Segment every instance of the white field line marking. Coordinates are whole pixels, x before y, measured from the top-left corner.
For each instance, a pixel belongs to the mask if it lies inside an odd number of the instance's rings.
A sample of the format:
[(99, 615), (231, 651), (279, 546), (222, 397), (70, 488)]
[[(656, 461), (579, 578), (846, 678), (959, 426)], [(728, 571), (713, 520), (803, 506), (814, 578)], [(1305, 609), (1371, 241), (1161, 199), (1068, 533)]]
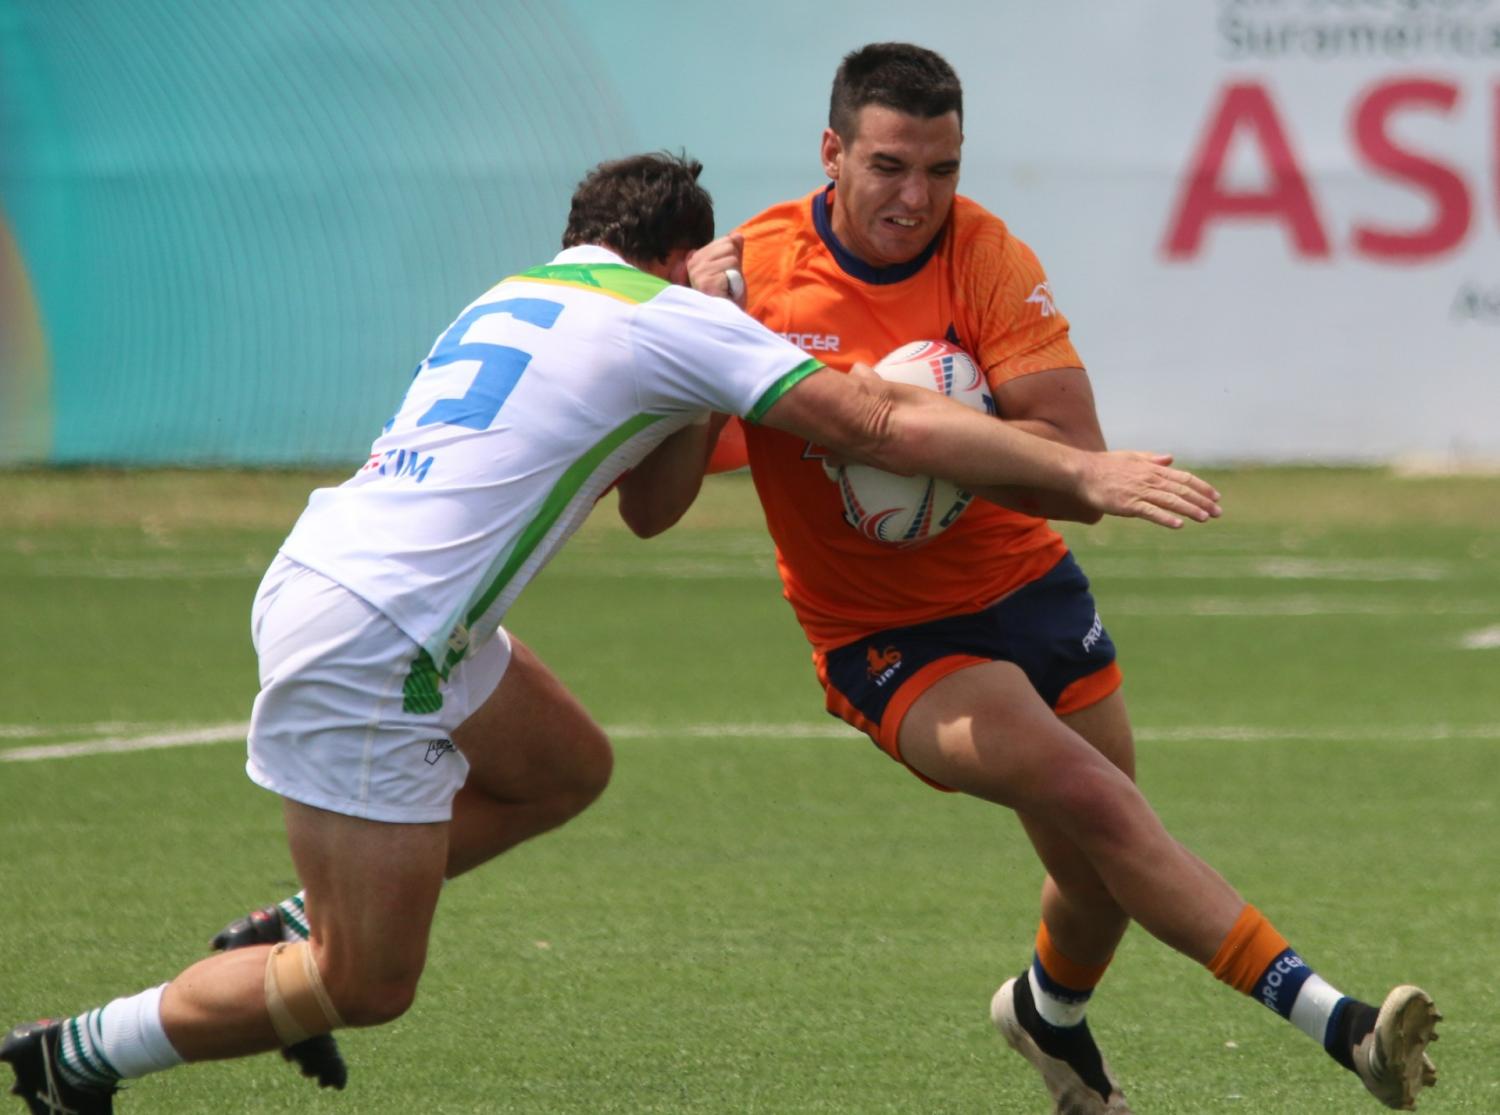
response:
[(40, 726), (35, 724), (0, 724), (0, 739), (55, 738), (61, 736), (95, 737), (125, 734), (138, 735), (159, 725), (111, 721), (86, 724)]
[(20, 739), (61, 734), (57, 732), (29, 725), (0, 725), (0, 739)]
[(1107, 622), (1109, 615), (1166, 616), (1184, 615), (1226, 618), (1352, 616), (1395, 617), (1399, 616), (1484, 615), (1497, 611), (1497, 602), (1472, 600), (1400, 601), (1369, 599), (1349, 599), (1312, 595), (1275, 596), (1262, 598), (1219, 596), (1183, 597), (1112, 596), (1106, 592), (1100, 598), (1100, 609)]
[(234, 562), (196, 562), (179, 559), (65, 559), (38, 566), (31, 571), (34, 576), (98, 580), (161, 580), (247, 578), (262, 576), (264, 563)]
[(1405, 741), (1427, 743), (1461, 740), (1500, 740), (1500, 723), (1473, 725), (1452, 725), (1437, 723), (1415, 726), (1333, 726), (1314, 728), (1273, 728), (1242, 726), (1187, 726), (1172, 728), (1143, 728), (1134, 732), (1138, 741), (1174, 742), (1187, 741), (1260, 743), (1286, 741), (1337, 742), (1374, 742)]
[(1123, 579), (1222, 579), (1315, 580), (1378, 583), (1411, 581), (1432, 582), (1446, 580), (1452, 575), (1451, 563), (1439, 560), (1377, 559), (1352, 558), (1340, 559), (1311, 558), (1282, 555), (1251, 555), (1227, 557), (1183, 557), (1173, 558), (1119, 557), (1091, 554), (1082, 559), (1092, 579), (1112, 577)]
[[(1091, 552), (1085, 562), (1094, 578), (1145, 579), (1332, 581), (1358, 583), (1437, 582), (1451, 578), (1453, 564), (1439, 560), (1383, 559), (1329, 559), (1276, 555), (1242, 554), (1168, 558), (1111, 556)], [(692, 580), (760, 578), (774, 573), (774, 559), (768, 547), (758, 541), (753, 545), (734, 543), (716, 547), (691, 546), (652, 558), (621, 558), (583, 551), (557, 570), (563, 575), (626, 577), (653, 575)], [(36, 565), (31, 572), (35, 576), (101, 580), (225, 579), (260, 576), (264, 563), (259, 560), (198, 561), (180, 557), (139, 558), (63, 558)]]
[(0, 761), (31, 761), (87, 755), (136, 751), (198, 745), (244, 739), (248, 730), (248, 723), (231, 723), (130, 736), (124, 735), (18, 748), (0, 752)]
[(1500, 648), (1500, 624), (1469, 633), (1462, 638), (1461, 644), (1464, 649), (1480, 650)]
[[(1285, 728), (1242, 726), (1187, 726), (1137, 729), (1137, 741), (1185, 742), (1189, 741), (1251, 743), (1297, 740), (1336, 742), (1383, 741), (1440, 742), (1454, 740), (1500, 740), (1500, 724), (1450, 725), (1440, 723), (1410, 726), (1341, 726), (1310, 728)], [(0, 750), (0, 762), (21, 762), (243, 741), (248, 733), (248, 723), (232, 723)], [(854, 729), (832, 720), (826, 722), (689, 724), (685, 725), (651, 725), (629, 724), (606, 726), (605, 731), (613, 739), (714, 739), (719, 738), (854, 739), (860, 736)]]

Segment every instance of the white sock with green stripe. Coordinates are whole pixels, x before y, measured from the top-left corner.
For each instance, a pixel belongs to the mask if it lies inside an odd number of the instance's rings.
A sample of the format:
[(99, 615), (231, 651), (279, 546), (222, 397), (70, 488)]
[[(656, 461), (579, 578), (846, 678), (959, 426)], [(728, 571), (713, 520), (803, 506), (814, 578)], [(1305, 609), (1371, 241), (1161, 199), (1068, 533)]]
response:
[(63, 1024), (59, 1049), (58, 1068), (65, 1080), (79, 1088), (109, 1091), (119, 1080), (138, 1077), (182, 1064), (184, 1060), (169, 1043), (160, 1020), (160, 999), (165, 988), (165, 984), (133, 996), (119, 998), (104, 1006), (68, 1020)]
[(276, 905), (281, 918), (283, 940), (289, 942), (306, 941), (310, 935), (304, 901), (305, 891), (300, 891)]

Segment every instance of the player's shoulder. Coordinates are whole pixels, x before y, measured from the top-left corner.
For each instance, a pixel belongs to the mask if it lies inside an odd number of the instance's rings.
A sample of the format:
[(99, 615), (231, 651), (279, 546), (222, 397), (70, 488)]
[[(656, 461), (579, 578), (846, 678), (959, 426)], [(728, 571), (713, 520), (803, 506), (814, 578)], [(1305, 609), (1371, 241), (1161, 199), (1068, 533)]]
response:
[(955, 268), (970, 279), (984, 282), (1001, 280), (1014, 271), (1028, 272), (1038, 266), (1035, 255), (1029, 246), (1011, 231), (1006, 222), (974, 200), (960, 195), (955, 197), (951, 220), (952, 256)]
[(746, 257), (755, 256), (758, 260), (781, 256), (795, 250), (800, 242), (816, 235), (812, 214), (814, 193), (773, 205), (744, 221), (736, 230), (744, 237)]
[(667, 284), (651, 298), (631, 307), (632, 317), (637, 327), (675, 328), (692, 320), (715, 324), (734, 323), (744, 316), (732, 302), (725, 298), (713, 296), (681, 284)]
[(980, 250), (999, 252), (1005, 250), (1015, 239), (1005, 221), (976, 201), (963, 195), (959, 195), (954, 198), (950, 227), (955, 247), (959, 252)]
[(744, 221), (736, 230), (745, 236), (747, 240), (781, 236), (812, 228), (812, 199), (819, 190), (809, 194), (772, 205)]

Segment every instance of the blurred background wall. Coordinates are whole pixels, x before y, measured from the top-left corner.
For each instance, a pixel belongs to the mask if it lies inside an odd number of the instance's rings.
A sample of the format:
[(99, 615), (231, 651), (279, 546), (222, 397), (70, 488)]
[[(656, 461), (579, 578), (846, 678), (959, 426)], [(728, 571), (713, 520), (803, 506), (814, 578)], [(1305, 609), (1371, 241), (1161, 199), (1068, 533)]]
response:
[(966, 83), (964, 191), (997, 213), (1038, 252), (1093, 378), (1112, 443), (1171, 448), (1195, 462), (1424, 460), (1459, 465), (1500, 461), (1500, 0), (977, 0), (919, 5), (852, 0), (620, 4), (586, 0), (257, 0), (0, 0), (0, 464), (68, 463), (281, 465), (358, 463), (435, 336), (489, 284), (554, 254), (573, 185), (595, 161), (644, 149), (683, 149), (705, 161), (722, 231), (772, 202), (816, 189), (829, 81), (842, 53), (871, 40), (908, 39), (944, 52)]

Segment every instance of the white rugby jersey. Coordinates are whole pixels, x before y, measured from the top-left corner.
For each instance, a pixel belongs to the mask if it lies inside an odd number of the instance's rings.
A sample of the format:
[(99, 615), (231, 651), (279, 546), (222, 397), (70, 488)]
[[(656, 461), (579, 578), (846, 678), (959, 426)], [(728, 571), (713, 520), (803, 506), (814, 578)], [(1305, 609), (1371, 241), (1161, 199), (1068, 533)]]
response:
[(346, 586), (385, 614), (427, 652), (443, 677), (473, 643), (491, 636), (522, 589), (568, 538), (611, 484), (669, 435), (714, 409), (757, 421), (791, 386), (822, 366), (723, 299), (707, 296), (634, 269), (607, 248), (585, 246), (564, 250), (550, 264), (504, 280), (464, 310), (419, 366), (400, 408), (374, 443), (365, 465), (340, 487), (316, 490), (281, 549), (288, 557)]

